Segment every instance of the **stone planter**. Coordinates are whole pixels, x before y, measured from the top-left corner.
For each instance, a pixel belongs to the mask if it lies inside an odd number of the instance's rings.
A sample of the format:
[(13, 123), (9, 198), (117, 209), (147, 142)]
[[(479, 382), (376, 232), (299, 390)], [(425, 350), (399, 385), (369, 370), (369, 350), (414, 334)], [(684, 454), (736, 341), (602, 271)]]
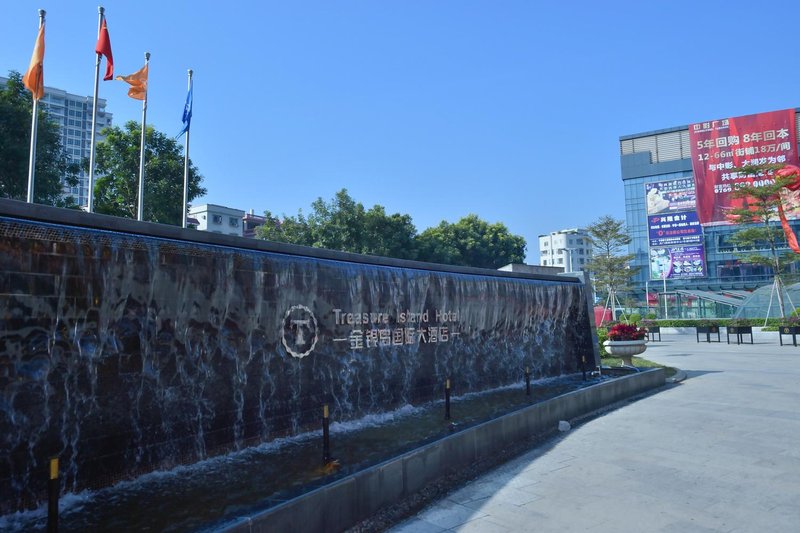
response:
[(639, 339), (641, 340), (620, 341), (606, 340), (603, 344), (607, 353), (616, 357), (621, 358), (626, 366), (633, 366), (632, 357), (643, 353), (646, 349), (647, 339)]

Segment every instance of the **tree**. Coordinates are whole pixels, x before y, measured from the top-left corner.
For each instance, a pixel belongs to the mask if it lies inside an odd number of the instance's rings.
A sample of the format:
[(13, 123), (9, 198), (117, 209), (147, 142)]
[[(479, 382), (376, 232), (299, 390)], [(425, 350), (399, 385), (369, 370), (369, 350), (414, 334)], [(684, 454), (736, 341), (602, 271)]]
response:
[[(639, 269), (631, 268), (629, 264), (635, 255), (622, 253), (623, 248), (632, 242), (623, 222), (605, 214), (587, 228), (593, 247), (593, 255), (587, 266), (593, 277), (597, 292), (606, 297), (614, 297), (627, 289), (630, 279)], [(612, 299), (612, 318), (615, 318), (615, 306)]]
[(495, 269), (510, 263), (520, 263), (524, 261), (526, 243), (523, 237), (511, 234), (506, 226), (498, 222), (491, 225), (474, 214), (470, 214), (453, 224), (443, 221), (438, 226), (425, 230), (418, 238), (420, 260), (439, 263)]
[(383, 206), (377, 205), (368, 210), (349, 195), (346, 189), (341, 189), (330, 202), (319, 198), (312, 203), (311, 213), (306, 218), (300, 210), (297, 216), (284, 216), (281, 220), (269, 211), (264, 212), (267, 222), (257, 230), (259, 238), (280, 242), (284, 242), (357, 253), (399, 258), (412, 259), (416, 256), (415, 240), (416, 230), (409, 215), (402, 215), (398, 213), (387, 215)]
[[(105, 140), (97, 144), (95, 173), (99, 176), (95, 184), (95, 212), (129, 218), (137, 218), (141, 125), (133, 120), (125, 124), (124, 129), (117, 127), (106, 128), (101, 133), (105, 136)], [(182, 146), (173, 138), (167, 136), (151, 127), (147, 127), (146, 134), (144, 200), (143, 220), (165, 224), (182, 225), (184, 159)], [(206, 189), (201, 187), (202, 177), (190, 159), (188, 201), (206, 194)]]
[[(736, 170), (740, 177), (745, 177), (749, 180), (737, 182), (737, 189), (731, 193), (732, 197), (744, 200), (742, 206), (731, 209), (729, 219), (736, 224), (749, 225), (734, 234), (731, 239), (735, 246), (743, 251), (736, 253), (740, 260), (747, 263), (770, 267), (773, 271), (781, 317), (785, 319), (784, 300), (784, 291), (782, 276), (787, 266), (797, 260), (797, 256), (791, 252), (781, 253), (780, 248), (785, 248), (785, 238), (783, 230), (777, 223), (779, 219), (777, 211), (781, 203), (782, 189), (795, 180), (790, 177), (776, 174), (784, 165), (739, 166)], [(769, 253), (758, 252), (766, 248)]]
[[(27, 199), (32, 101), (30, 93), (25, 89), (18, 72), (11, 71), (5, 87), (0, 87), (0, 197), (22, 200)], [(34, 189), (34, 202), (62, 207), (76, 207), (74, 199), (63, 195), (63, 185), (75, 186), (78, 182), (79, 165), (71, 161), (60, 141), (60, 132), (58, 124), (50, 120), (40, 106), (38, 115), (36, 157)]]

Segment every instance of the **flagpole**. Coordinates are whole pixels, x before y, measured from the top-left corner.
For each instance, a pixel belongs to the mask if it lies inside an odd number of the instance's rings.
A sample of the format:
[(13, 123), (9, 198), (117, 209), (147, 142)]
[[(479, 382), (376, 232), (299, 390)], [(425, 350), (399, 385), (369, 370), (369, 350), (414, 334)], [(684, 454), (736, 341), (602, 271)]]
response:
[[(96, 128), (96, 120), (98, 104), (99, 76), (102, 54), (96, 51), (96, 60), (92, 112), (92, 127), (90, 141), (90, 147), (89, 171), (88, 182), (88, 196), (87, 211), (91, 213), (93, 209), (94, 164), (95, 156)], [(104, 17), (104, 8), (98, 5), (98, 39), (99, 39)]]
[[(182, 228), (187, 228), (187, 214), (188, 200), (189, 178), (189, 163), (190, 123), (186, 130), (185, 147), (184, 176), (182, 223)], [(192, 91), (192, 83), (193, 69), (188, 69), (188, 91)]]
[[(29, 160), (28, 188), (27, 193), (27, 203), (34, 203), (35, 158), (37, 139), (38, 115), (38, 100), (34, 94), (33, 100), (32, 111), (31, 142)], [(39, 29), (41, 29), (44, 23), (46, 11), (39, 8)]]
[[(137, 220), (142, 221), (143, 219), (143, 208), (144, 204), (143, 200), (144, 190), (145, 166), (145, 146), (146, 124), (147, 98), (147, 90), (146, 88), (142, 108), (142, 128), (140, 150), (140, 167), (139, 178), (138, 197)], [(149, 66), (150, 52), (145, 52), (145, 66)]]

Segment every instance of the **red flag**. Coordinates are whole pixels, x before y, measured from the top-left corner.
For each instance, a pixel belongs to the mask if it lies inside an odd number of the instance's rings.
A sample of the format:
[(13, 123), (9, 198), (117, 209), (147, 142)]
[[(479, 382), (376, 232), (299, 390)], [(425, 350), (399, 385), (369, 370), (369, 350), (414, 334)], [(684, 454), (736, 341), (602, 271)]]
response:
[(37, 37), (30, 64), (22, 79), (24, 86), (29, 89), (32, 93), (34, 100), (40, 100), (44, 95), (43, 68), (43, 63), (45, 50), (44, 31), (44, 23), (42, 23), (39, 28)]
[(113, 79), (113, 58), (110, 40), (105, 17), (103, 18), (96, 46), (96, 53), (105, 56), (106, 60), (106, 71), (103, 79), (106, 81)]

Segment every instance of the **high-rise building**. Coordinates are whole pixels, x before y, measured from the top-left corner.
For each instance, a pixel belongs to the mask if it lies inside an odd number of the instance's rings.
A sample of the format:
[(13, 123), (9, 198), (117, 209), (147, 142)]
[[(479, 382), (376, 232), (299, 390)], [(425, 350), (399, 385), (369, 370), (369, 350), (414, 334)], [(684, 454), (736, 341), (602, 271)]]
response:
[(587, 230), (579, 228), (574, 228), (552, 232), (546, 235), (539, 235), (540, 265), (551, 267), (562, 267), (565, 272), (577, 272), (585, 270), (592, 254), (592, 245)]
[[(637, 300), (663, 303), (662, 294), (667, 294), (676, 316), (686, 317), (723, 315), (734, 311), (748, 291), (772, 283), (774, 277), (771, 267), (743, 262), (738, 254), (745, 252), (770, 253), (766, 245), (741, 251), (731, 237), (743, 227), (732, 223), (730, 209), (744, 206), (744, 201), (731, 195), (738, 184), (754, 180), (737, 172), (737, 168), (747, 165), (776, 164), (798, 164), (798, 140), (800, 133), (800, 115), (794, 109), (714, 120), (620, 137), (621, 176), (624, 184), (627, 228), (632, 239), (628, 251), (635, 255), (631, 265), (636, 269), (632, 287)], [(800, 228), (800, 210), (793, 200), (786, 208), (791, 227), (797, 232)], [(783, 238), (779, 244), (781, 253), (791, 252)], [(756, 179), (755, 183), (768, 183), (771, 178), (767, 175)], [(789, 271), (797, 271), (795, 263)]]
[[(92, 122), (92, 111), (93, 97), (69, 93), (64, 90), (46, 86), (44, 96), (40, 101), (42, 107), (50, 118), (60, 126), (61, 140), (70, 158), (79, 163), (83, 160), (90, 158)], [(73, 197), (78, 205), (86, 208), (88, 204), (88, 173), (81, 170), (79, 176), (79, 183), (74, 187), (64, 187), (65, 195)], [(99, 133), (104, 128), (112, 125), (112, 114), (106, 111), (106, 99), (99, 98), (98, 105), (96, 131), (96, 143), (104, 139)], [(0, 84), (5, 85), (8, 79), (0, 76)]]

